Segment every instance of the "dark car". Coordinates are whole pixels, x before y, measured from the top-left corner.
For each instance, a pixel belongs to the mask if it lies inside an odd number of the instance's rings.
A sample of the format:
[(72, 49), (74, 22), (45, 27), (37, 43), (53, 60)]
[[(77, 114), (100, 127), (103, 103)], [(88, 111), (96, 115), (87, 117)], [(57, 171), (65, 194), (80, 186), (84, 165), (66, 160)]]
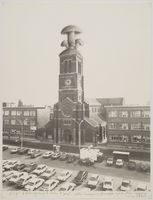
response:
[(89, 159), (90, 158), (84, 158), (86, 159), (81, 159), (79, 160), (79, 164), (82, 165), (89, 166), (94, 165), (94, 161)]
[(150, 165), (147, 163), (139, 163), (138, 167), (138, 171), (143, 172), (150, 172)]
[(135, 170), (136, 168), (136, 162), (132, 161), (129, 161), (127, 165), (127, 168), (130, 170)]
[(7, 150), (8, 148), (8, 146), (4, 145), (3, 145), (2, 149), (3, 147), (3, 151)]
[(41, 154), (40, 150), (36, 150), (31, 154), (31, 158), (35, 158), (41, 155), (42, 153)]
[(30, 173), (31, 172), (37, 168), (37, 163), (31, 162), (33, 163), (31, 163), (25, 167), (23, 171), (26, 172)]
[(85, 179), (86, 181), (87, 175), (88, 177), (88, 172), (86, 171), (79, 171), (77, 175), (74, 179), (73, 182), (77, 185), (81, 185), (82, 184)]
[(59, 159), (61, 161), (65, 161), (68, 157), (69, 156), (65, 153), (62, 153)]
[(51, 155), (51, 159), (55, 160), (59, 158), (61, 155), (61, 153), (57, 152), (56, 152)]
[(26, 154), (27, 153), (29, 149), (27, 148), (20, 148), (20, 150), (16, 153), (21, 154)]
[(23, 163), (20, 163), (16, 164), (13, 168), (13, 170), (19, 171), (24, 169), (26, 165)]
[(67, 163), (73, 163), (76, 159), (77, 158), (73, 155), (69, 155), (67, 159)]

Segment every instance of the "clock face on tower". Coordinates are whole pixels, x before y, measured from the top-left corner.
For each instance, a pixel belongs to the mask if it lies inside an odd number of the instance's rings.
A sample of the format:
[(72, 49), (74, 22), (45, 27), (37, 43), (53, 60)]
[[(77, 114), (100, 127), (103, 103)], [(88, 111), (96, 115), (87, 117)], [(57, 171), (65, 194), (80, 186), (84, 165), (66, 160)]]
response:
[(71, 79), (66, 79), (65, 81), (65, 85), (68, 86), (70, 86), (72, 82)]

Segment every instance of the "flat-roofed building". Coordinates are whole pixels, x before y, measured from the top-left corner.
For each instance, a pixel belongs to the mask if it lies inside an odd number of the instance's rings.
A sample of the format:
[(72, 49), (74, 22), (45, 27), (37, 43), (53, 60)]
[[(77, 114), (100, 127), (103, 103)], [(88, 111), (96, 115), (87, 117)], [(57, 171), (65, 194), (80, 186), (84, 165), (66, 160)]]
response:
[(108, 144), (119, 145), (125, 145), (141, 147), (149, 147), (150, 145), (150, 106), (141, 106), (135, 105), (131, 106), (131, 105), (127, 106), (125, 105), (123, 106), (105, 106), (106, 110), (107, 118), (107, 138)]
[(21, 132), (23, 131), (24, 137), (28, 137), (32, 138), (35, 137), (35, 132), (38, 128), (43, 127), (44, 127), (46, 123), (50, 120), (50, 107), (43, 106), (39, 107), (38, 107), (31, 105), (19, 105), (13, 104), (3, 103), (3, 135), (7, 135), (10, 137), (14, 137), (21, 136)]

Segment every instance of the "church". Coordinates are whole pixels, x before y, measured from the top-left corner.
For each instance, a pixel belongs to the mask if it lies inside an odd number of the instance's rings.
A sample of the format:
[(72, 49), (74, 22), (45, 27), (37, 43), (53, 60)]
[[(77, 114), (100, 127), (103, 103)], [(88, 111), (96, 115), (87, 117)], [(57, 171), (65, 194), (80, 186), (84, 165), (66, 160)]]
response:
[(83, 57), (79, 51), (79, 47), (83, 44), (82, 40), (77, 38), (81, 31), (79, 27), (73, 25), (69, 25), (64, 28), (60, 33), (66, 35), (67, 39), (62, 42), (61, 46), (65, 48), (59, 55), (60, 62), (59, 71), (59, 79), (58, 102), (54, 105), (53, 114), (53, 137), (54, 143), (59, 144), (67, 144), (78, 145), (78, 146), (86, 144), (90, 144), (95, 145), (106, 142), (107, 138), (106, 137), (106, 122), (98, 116), (98, 111), (91, 115), (90, 112), (89, 103), (85, 101), (84, 94), (84, 87), (83, 64)]

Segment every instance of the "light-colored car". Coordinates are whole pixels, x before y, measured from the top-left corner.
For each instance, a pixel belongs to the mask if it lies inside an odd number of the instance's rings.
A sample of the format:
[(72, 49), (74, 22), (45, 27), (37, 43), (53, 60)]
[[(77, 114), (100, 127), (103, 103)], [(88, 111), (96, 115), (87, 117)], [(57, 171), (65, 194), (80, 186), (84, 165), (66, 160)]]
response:
[(55, 179), (50, 179), (52, 180), (47, 180), (40, 189), (40, 191), (51, 191), (57, 187), (59, 183), (59, 181)]
[(60, 189), (58, 190), (62, 192), (74, 191), (76, 186), (76, 184), (72, 183), (64, 183), (66, 184), (62, 185)]
[(131, 181), (129, 180), (123, 179), (121, 184), (120, 189), (122, 191), (130, 191), (131, 187)]
[(92, 174), (87, 183), (87, 186), (91, 188), (96, 188), (99, 182), (99, 175), (95, 174)]
[(15, 171), (5, 171), (7, 172), (3, 172), (2, 181), (5, 182), (11, 178), (13, 176), (14, 172)]
[(22, 176), (16, 183), (16, 187), (18, 188), (22, 188), (27, 184), (28, 184), (29, 181), (34, 178), (37, 178), (37, 176), (32, 174), (30, 175), (26, 174)]
[(52, 151), (48, 151), (46, 152), (41, 156), (44, 158), (50, 158), (54, 152)]
[(37, 189), (41, 186), (43, 185), (44, 181), (43, 179), (37, 178), (33, 178), (25, 185), (24, 190), (27, 191), (33, 191)]
[(13, 153), (11, 154), (16, 153), (20, 150), (20, 147), (15, 147), (17, 148), (12, 148), (10, 151), (10, 153)]
[(106, 166), (112, 166), (113, 164), (113, 158), (109, 157), (111, 158), (107, 158), (106, 164), (108, 165)]
[(124, 163), (122, 159), (117, 159), (115, 165), (116, 163), (116, 167), (123, 167), (124, 165)]
[(67, 180), (72, 174), (72, 172), (67, 170), (65, 170), (61, 172), (60, 175), (56, 178), (60, 181), (64, 181), (63, 182)]
[(44, 173), (40, 175), (40, 178), (44, 178), (42, 179), (47, 180), (54, 175), (55, 175), (56, 171), (56, 169), (54, 168), (48, 168)]
[(11, 160), (4, 166), (5, 171), (6, 170), (9, 170), (13, 168), (19, 161)]
[(10, 160), (3, 160), (3, 167), (7, 164), (8, 164)]
[(29, 155), (30, 155), (35, 152), (36, 149), (29, 149), (27, 153)]
[(112, 178), (106, 177), (105, 179), (104, 177), (103, 184), (103, 190), (106, 191), (113, 191), (113, 179)]
[(80, 189), (79, 187), (79, 192), (81, 192), (82, 193), (91, 191), (91, 188), (87, 187), (81, 187)]
[(147, 186), (144, 184), (138, 184), (136, 190), (134, 191), (147, 191)]
[(15, 171), (13, 175), (8, 181), (8, 183), (11, 184), (16, 184), (17, 181), (23, 176), (27, 175), (27, 173), (25, 172), (18, 172), (17, 170), (15, 174)]
[(38, 166), (32, 173), (32, 174), (36, 174), (38, 177), (40, 175), (47, 170), (47, 166), (43, 164), (42, 164), (38, 165)]

